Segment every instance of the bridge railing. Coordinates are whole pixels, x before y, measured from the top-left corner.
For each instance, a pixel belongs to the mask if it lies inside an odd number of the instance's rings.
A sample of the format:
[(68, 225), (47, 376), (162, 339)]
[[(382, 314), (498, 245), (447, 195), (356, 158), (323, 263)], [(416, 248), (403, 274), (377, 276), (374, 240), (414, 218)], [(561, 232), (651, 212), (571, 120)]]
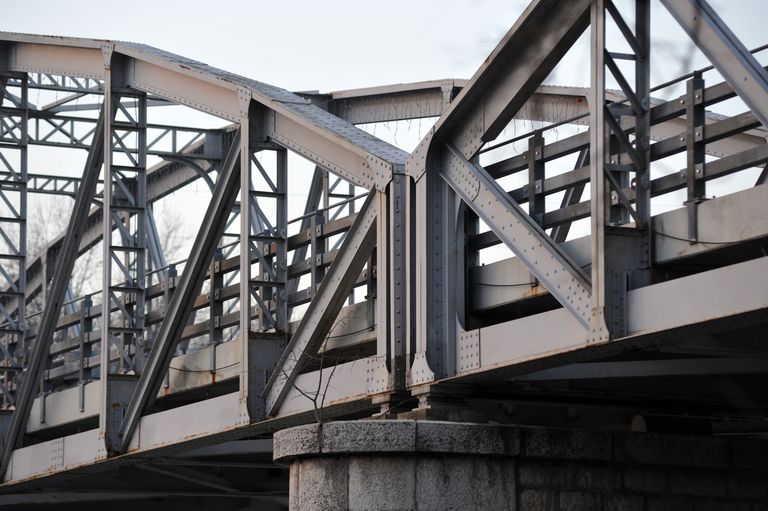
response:
[[(649, 183), (652, 213), (657, 214), (679, 206), (689, 208), (688, 228), (679, 232), (664, 232), (651, 225), (650, 235), (716, 248), (730, 244), (729, 239), (699, 239), (696, 206), (706, 200), (766, 183), (768, 156), (767, 132), (756, 117), (742, 102), (734, 104), (736, 93), (725, 81), (705, 86), (704, 78), (714, 67), (708, 66), (654, 87), (651, 91), (668, 97), (683, 84), (689, 91), (668, 101), (652, 99), (649, 110), (652, 141), (649, 152), (651, 173)], [(587, 220), (591, 217), (589, 112), (486, 146), (480, 153), (485, 170), (505, 188), (513, 201), (526, 207), (529, 214), (557, 243), (591, 234)], [(516, 282), (487, 282), (489, 271), (481, 265), (514, 256), (499, 246), (502, 242), (493, 231), (480, 225), (467, 233), (468, 259), (479, 263), (468, 269), (467, 284), (470, 288), (468, 310), (480, 313), (487, 312), (489, 300), (472, 300), (477, 296), (490, 293), (487, 286), (520, 287), (517, 301), (526, 301), (549, 293), (533, 277)], [(610, 166), (615, 171), (626, 176), (625, 185), (611, 192), (611, 206), (635, 205), (637, 182), (630, 155), (624, 149), (616, 134), (610, 136)], [(636, 143), (634, 118), (620, 115), (627, 107), (627, 99), (622, 93), (610, 93), (606, 107), (613, 112), (625, 138), (634, 147)], [(578, 134), (555, 139), (555, 130), (567, 125), (577, 128)], [(635, 225), (635, 218), (627, 214), (611, 224), (615, 226)], [(743, 113), (728, 116), (716, 114), (712, 110), (730, 110), (743, 107)], [(762, 52), (768, 46), (760, 46), (752, 52)], [(581, 268), (589, 269), (589, 257)]]
[[(99, 379), (100, 354), (101, 293), (97, 292), (65, 302), (65, 309), (70, 312), (62, 314), (57, 324), (41, 388), (45, 394)], [(220, 258), (210, 270), (224, 278), (224, 286), (211, 286), (211, 271), (207, 274), (200, 293), (195, 300), (193, 314), (183, 332), (177, 355), (210, 347), (213, 343), (211, 331), (213, 325), (224, 331), (224, 343), (237, 339), (239, 323), (239, 244), (235, 242), (221, 245), (221, 251), (230, 254), (226, 259)], [(319, 282), (313, 284), (307, 276), (313, 273), (320, 273), (332, 263), (339, 249), (333, 247), (345, 235), (357, 214), (337, 216), (350, 202), (362, 198), (358, 196), (320, 209), (316, 213), (323, 221), (288, 237), (289, 254), (303, 246), (328, 244), (331, 249), (288, 265), (288, 278), (295, 283), (295, 291), (289, 295), (289, 305), (294, 311), (292, 320), (297, 322), (303, 312), (301, 306), (309, 302)], [(181, 260), (148, 273), (146, 293), (147, 310), (145, 351), (151, 349), (153, 336), (164, 315), (164, 309), (187, 260)], [(122, 350), (113, 347), (110, 357), (113, 365), (112, 372), (130, 372), (136, 349), (133, 345), (125, 345)], [(38, 313), (28, 316), (27, 341), (32, 342), (35, 338)], [(357, 280), (356, 287), (371, 286), (374, 280), (367, 267)], [(211, 315), (211, 302), (214, 297), (224, 305), (224, 314)], [(349, 304), (375, 299), (372, 294), (367, 292), (350, 297)], [(163, 282), (157, 282), (157, 274), (164, 270), (168, 276)], [(256, 319), (257, 311), (254, 305), (250, 316)], [(214, 361), (210, 372), (217, 372)], [(123, 305), (130, 308), (134, 303), (128, 302)], [(276, 303), (270, 305), (274, 312)]]

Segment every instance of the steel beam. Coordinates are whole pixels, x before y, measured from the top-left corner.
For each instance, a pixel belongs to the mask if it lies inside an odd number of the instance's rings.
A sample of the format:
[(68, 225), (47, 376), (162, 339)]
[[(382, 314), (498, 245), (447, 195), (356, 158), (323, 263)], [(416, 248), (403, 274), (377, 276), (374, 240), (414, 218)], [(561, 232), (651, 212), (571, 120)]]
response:
[[(103, 268), (100, 377), (102, 392), (102, 408), (100, 416), (100, 430), (108, 451), (112, 451), (117, 443), (116, 435), (124, 410), (133, 391), (138, 374), (142, 371), (145, 356), (147, 228), (146, 161), (147, 142), (146, 125), (147, 118), (146, 96), (138, 92), (136, 113), (132, 113), (122, 105), (121, 98), (112, 99), (120, 84), (113, 81), (113, 71), (105, 73), (104, 102), (112, 109), (124, 115), (120, 121), (105, 123), (105, 136), (102, 238)], [(122, 140), (129, 135), (136, 135), (136, 149), (126, 147)], [(114, 370), (110, 361), (113, 348), (122, 355)], [(120, 236), (112, 236), (116, 228)]]
[(472, 160), (484, 144), (496, 138), (535, 92), (537, 88), (589, 24), (589, 0), (580, 0), (564, 3), (548, 0), (537, 0), (531, 3), (469, 82), (436, 125), (431, 136), (425, 138), (410, 158), (409, 171), (417, 179), (428, 170), (425, 159), (431, 140), (449, 142), (468, 160)]
[(368, 196), (349, 231), (339, 253), (327, 273), (319, 289), (294, 333), (269, 380), (264, 391), (266, 402), (267, 415), (275, 416), (300, 372), (317, 353), (332, 327), (360, 272), (369, 258), (376, 242), (376, 215), (375, 190)]
[(768, 74), (714, 10), (706, 0), (662, 0), (662, 3), (743, 100), (764, 126), (768, 126)]
[[(307, 231), (313, 223), (313, 213), (319, 209), (320, 205), (320, 200), (323, 194), (323, 177), (325, 172), (321, 167), (316, 166), (313, 173), (308, 192), (303, 215), (299, 228), (299, 232)], [(307, 251), (310, 247), (307, 245), (303, 245), (293, 251), (292, 265), (298, 264), (306, 258)], [(288, 282), (287, 295), (289, 296), (298, 291), (299, 279), (293, 279)], [(291, 308), (288, 313), (290, 318)]]
[(240, 134), (235, 137), (231, 148), (223, 165), (210, 203), (178, 285), (171, 299), (144, 369), (127, 409), (118, 434), (119, 443), (117, 452), (125, 452), (141, 417), (153, 402), (157, 394), (192, 307), (223, 230), (228, 215), (234, 204), (238, 189), (240, 174), (239, 159), (248, 157), (241, 155)]
[(763, 374), (768, 372), (768, 360), (761, 358), (729, 358), (702, 357), (698, 358), (681, 358), (666, 360), (650, 360), (607, 362), (592, 362), (568, 365), (547, 370), (534, 372), (514, 379), (517, 381), (585, 380), (598, 379), (629, 379), (636, 378), (702, 376), (746, 374)]
[[(15, 125), (0, 134), (0, 223), (0, 280), (2, 284), (2, 296), (24, 301), (27, 296), (26, 269), (27, 253), (27, 202), (29, 185), (28, 166), (28, 116), (29, 112), (28, 91), (28, 76), (0, 76), (0, 131), (8, 125)], [(21, 366), (26, 356), (27, 347), (26, 340), (27, 328), (24, 308), (8, 309), (1, 307), (4, 324), (0, 329), (2, 338), (3, 366)], [(13, 373), (6, 370), (1, 376), (2, 402), (4, 408), (15, 403), (11, 389), (20, 383), (20, 373)], [(6, 86), (13, 77), (21, 90), (18, 100), (13, 99), (11, 108), (2, 107), (8, 93)]]
[(17, 395), (16, 405), (8, 432), (5, 437), (0, 464), (0, 475), (6, 472), (12, 451), (20, 444), (29, 413), (33, 402), (33, 395), (39, 383), (41, 373), (44, 369), (54, 331), (56, 326), (71, 272), (78, 254), (78, 250), (92, 199), (95, 193), (103, 156), (105, 114), (102, 108), (94, 138), (85, 166), (82, 180), (64, 238), (59, 260), (54, 272), (54, 277), (48, 290), (47, 300), (41, 318), (37, 337), (29, 357), (24, 378)]
[(157, 275), (159, 282), (166, 282), (168, 271), (166, 267), (167, 263), (164, 255), (152, 208), (149, 204), (146, 212), (146, 220), (147, 242), (150, 255), (150, 260), (152, 263), (152, 268)]
[[(422, 246), (420, 257), (428, 257), (434, 263), (426, 267), (420, 260), (416, 293), (427, 297), (425, 304), (417, 306), (417, 351), (411, 371), (411, 382), (428, 383), (436, 375), (449, 376), (454, 370), (457, 340), (456, 317), (457, 284), (454, 273), (458, 253), (454, 235), (457, 203), (453, 191), (515, 249), (533, 266), (532, 271), (557, 292), (566, 307), (575, 314), (582, 326), (588, 327), (590, 310), (586, 300), (590, 297), (589, 282), (579, 268), (575, 268), (543, 232), (476, 163), (475, 159), (483, 145), (496, 138), (533, 95), (543, 79), (548, 75), (589, 24), (589, 1), (559, 2), (540, 0), (531, 3), (425, 138), (408, 159), (406, 171), (417, 180), (417, 223), (425, 224), (425, 231), (418, 233), (416, 243)], [(448, 183), (448, 187), (432, 180), (439, 175)], [(564, 287), (561, 279), (568, 279)]]
[[(715, 332), (755, 323), (755, 317), (765, 318), (768, 311), (768, 296), (765, 291), (765, 276), (768, 269), (768, 257), (759, 258), (664, 282), (630, 290), (628, 294), (628, 336), (609, 343), (596, 344), (590, 343), (585, 331), (575, 328), (575, 319), (563, 309), (557, 309), (478, 329), (479, 347), (479, 364), (464, 374), (476, 376), (483, 380), (520, 376), (530, 372), (630, 351), (644, 345), (679, 344), (682, 334), (694, 332), (697, 338), (711, 331)], [(696, 307), (689, 306), (695, 301)]]
[(590, 153), (590, 193), (591, 251), (591, 283), (590, 306), (595, 313), (594, 321), (600, 331), (600, 340), (608, 340), (610, 335), (605, 315), (609, 300), (608, 296), (609, 288), (606, 284), (606, 224), (609, 220), (610, 208), (609, 189), (605, 175), (605, 166), (610, 160), (609, 130), (604, 118), (611, 113), (606, 111), (605, 72), (605, 4), (607, 0), (595, 0), (591, 7), (591, 29), (590, 33), (591, 59), (591, 95), (589, 99), (590, 111), (589, 149)]
[(172, 468), (164, 468), (151, 465), (137, 465), (137, 468), (184, 481), (210, 488), (231, 494), (239, 494), (240, 492), (231, 486), (226, 479), (207, 473), (197, 470), (179, 466), (175, 466)]
[(449, 145), (441, 175), (464, 201), (500, 238), (521, 260), (563, 306), (570, 311), (585, 328), (589, 328), (591, 319), (591, 292), (589, 280), (579, 266), (575, 264), (522, 208), (511, 200), (506, 192), (478, 165), (466, 160), (458, 149)]

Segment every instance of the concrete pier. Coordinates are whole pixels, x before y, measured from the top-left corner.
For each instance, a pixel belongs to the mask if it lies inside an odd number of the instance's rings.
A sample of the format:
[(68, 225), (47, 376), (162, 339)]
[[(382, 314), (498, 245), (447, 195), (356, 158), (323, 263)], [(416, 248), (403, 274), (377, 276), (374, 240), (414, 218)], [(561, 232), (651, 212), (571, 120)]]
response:
[(604, 510), (651, 511), (674, 510), (690, 511), (730, 509), (749, 511), (768, 508), (768, 441), (641, 433), (592, 431), (407, 420), (363, 420), (301, 426), (277, 432), (274, 438), (274, 460), (290, 465), (290, 510), (481, 510), (559, 511)]

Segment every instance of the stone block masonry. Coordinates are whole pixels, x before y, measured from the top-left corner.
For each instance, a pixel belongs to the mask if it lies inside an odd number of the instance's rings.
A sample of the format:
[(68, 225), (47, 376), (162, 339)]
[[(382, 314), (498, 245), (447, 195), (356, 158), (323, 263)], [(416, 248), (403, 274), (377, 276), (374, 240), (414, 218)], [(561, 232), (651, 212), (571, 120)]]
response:
[(576, 430), (408, 420), (363, 420), (307, 425), (280, 431), (274, 435), (274, 460), (290, 465), (290, 509), (304, 511), (323, 510), (463, 510), (480, 509), (484, 511), (713, 511), (717, 510), (768, 511), (768, 441), (728, 439), (697, 436)]

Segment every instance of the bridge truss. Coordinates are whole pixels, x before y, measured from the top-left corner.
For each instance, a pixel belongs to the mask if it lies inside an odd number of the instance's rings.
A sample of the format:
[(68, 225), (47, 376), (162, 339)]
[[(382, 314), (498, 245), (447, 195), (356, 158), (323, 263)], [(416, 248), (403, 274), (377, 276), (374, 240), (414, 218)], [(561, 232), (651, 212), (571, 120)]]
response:
[[(414, 417), (616, 428), (643, 427), (666, 431), (762, 435), (768, 415), (768, 396), (760, 383), (768, 369), (764, 340), (768, 315), (768, 144), (768, 78), (764, 69), (703, 0), (661, 0), (713, 65), (651, 88), (650, 0), (638, 0), (622, 11), (609, 0), (534, 0), (471, 79), (417, 83), (329, 93), (294, 93), (137, 43), (0, 33), (0, 281), (3, 429), (1, 505), (159, 498), (284, 506), (286, 475), (269, 463), (269, 435), (278, 428), (337, 417)], [(188, 258), (167, 262), (152, 205), (199, 182), (211, 193)], [(28, 195), (51, 194), (74, 198), (66, 232), (36, 253), (28, 252)], [(540, 85), (583, 34), (589, 34), (591, 88)], [(410, 155), (357, 126), (361, 125), (440, 117)], [(81, 172), (35, 172), (28, 154), (41, 148), (87, 152)], [(77, 259), (96, 249), (102, 261), (100, 293), (73, 297), (69, 282)], [(154, 112), (180, 105), (217, 117), (222, 128), (192, 127), (150, 122)], [(289, 152), (311, 162), (316, 170), (302, 183), (289, 167)], [(711, 112), (729, 101), (743, 101), (743, 114), (723, 116)], [(507, 128), (524, 119), (540, 127), (509, 138)], [(680, 207), (658, 212), (659, 200), (672, 197)], [(49, 104), (33, 103), (40, 91), (57, 93)], [(670, 100), (656, 99), (683, 84), (686, 91)], [(288, 214), (298, 194), (303, 202), (295, 219)], [(567, 125), (572, 135), (552, 135)]]

